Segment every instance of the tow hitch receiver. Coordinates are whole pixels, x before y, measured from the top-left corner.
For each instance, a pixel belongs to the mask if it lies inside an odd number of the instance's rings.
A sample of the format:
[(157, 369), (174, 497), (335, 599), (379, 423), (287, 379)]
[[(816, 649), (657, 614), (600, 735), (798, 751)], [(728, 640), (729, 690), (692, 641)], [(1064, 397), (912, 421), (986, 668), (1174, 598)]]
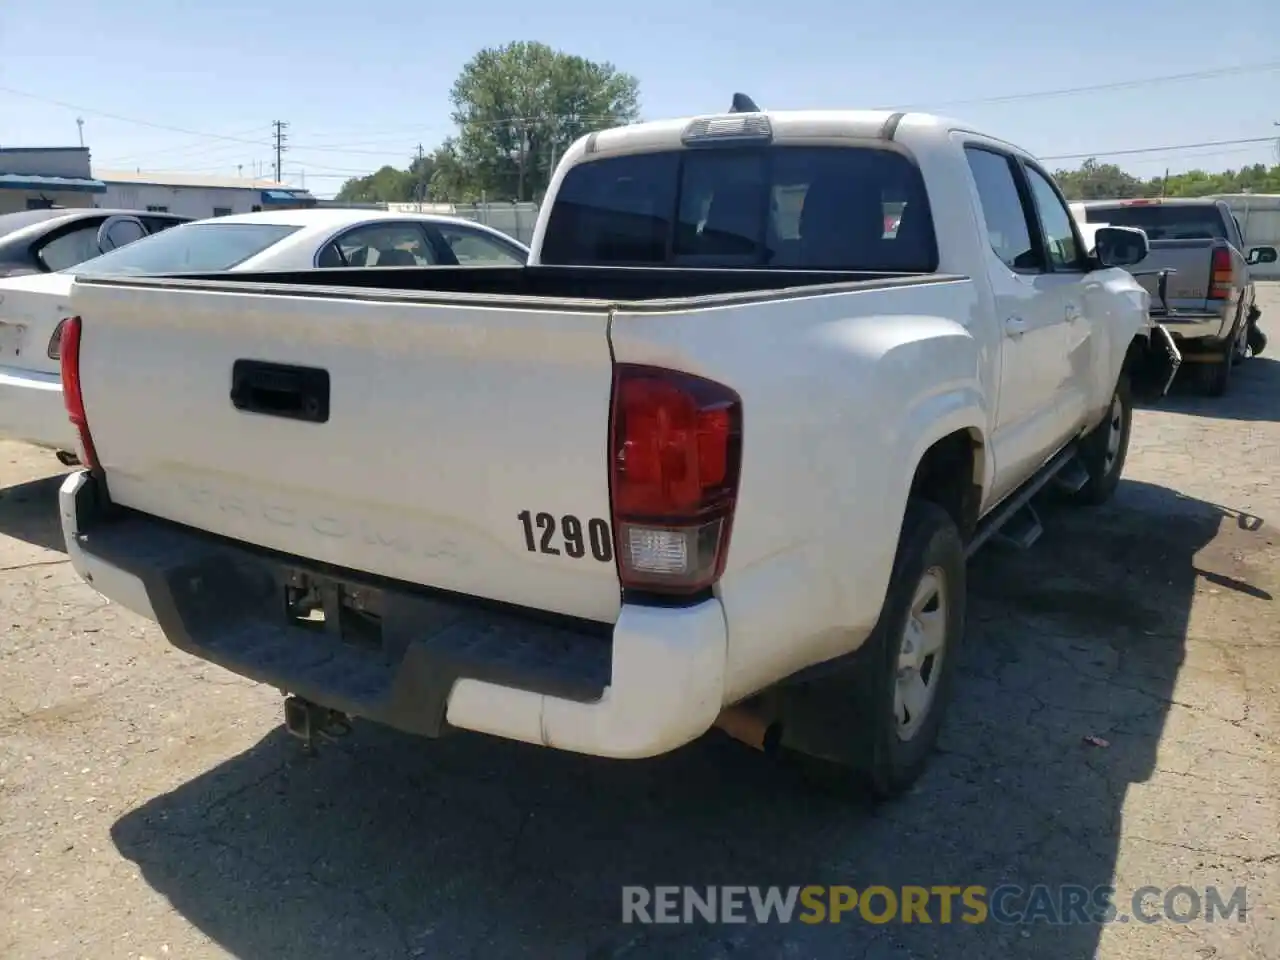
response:
[(351, 729), (349, 721), (342, 713), (316, 704), (296, 696), (287, 696), (284, 705), (285, 726), (290, 735), (302, 740), (307, 753), (314, 753), (317, 739), (336, 740), (347, 735)]

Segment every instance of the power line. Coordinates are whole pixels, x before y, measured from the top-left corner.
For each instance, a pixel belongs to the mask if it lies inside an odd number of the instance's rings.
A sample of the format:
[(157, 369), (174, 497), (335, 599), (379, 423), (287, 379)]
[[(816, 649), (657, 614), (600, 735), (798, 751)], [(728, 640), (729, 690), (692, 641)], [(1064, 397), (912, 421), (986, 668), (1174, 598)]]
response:
[(137, 125), (211, 139), (261, 145), (260, 141), (194, 130), (187, 128), (153, 122), (98, 110), (39, 95), (29, 93), (6, 86), (0, 86), (0, 91), (12, 95), (62, 107), (84, 113)]
[[(1156, 76), (1083, 86), (940, 102), (900, 105), (890, 109), (905, 110), (1014, 102), (1135, 88), (1159, 84), (1209, 79), (1280, 70), (1280, 60)], [(0, 91), (15, 96), (121, 122), (208, 139), (262, 146), (262, 141), (239, 136), (214, 133), (127, 116), (28, 92), (1, 84)], [(462, 126), (520, 124), (548, 119), (544, 117), (510, 117), (489, 121), (472, 121)], [(342, 146), (325, 144), (306, 147), (311, 152), (364, 152), (380, 154), (384, 151), (353, 151)], [(577, 119), (587, 122), (608, 118), (592, 117), (564, 117), (554, 119)]]
[(1189, 149), (1264, 143), (1272, 143), (1275, 137), (1260, 137), (1258, 138), (1247, 138), (1162, 146), (1105, 151), (1099, 151), (1062, 155), (1040, 156), (1040, 160), (1048, 161), (1086, 159), (1101, 157), (1125, 156), (1158, 153), (1166, 153)]
[(1280, 70), (1280, 61), (1269, 61), (1260, 63), (1158, 76), (1092, 85), (970, 99), (902, 105), (890, 108), (904, 111), (1002, 103), (1138, 88), (1157, 84), (1209, 79)]

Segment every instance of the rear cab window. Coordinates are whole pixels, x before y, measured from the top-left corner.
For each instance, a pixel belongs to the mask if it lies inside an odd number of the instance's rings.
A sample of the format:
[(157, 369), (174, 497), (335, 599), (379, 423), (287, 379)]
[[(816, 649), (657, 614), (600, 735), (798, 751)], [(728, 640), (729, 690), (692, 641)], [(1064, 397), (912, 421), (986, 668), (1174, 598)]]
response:
[(1213, 205), (1162, 204), (1158, 203), (1135, 203), (1085, 207), (1085, 218), (1087, 223), (1138, 228), (1143, 229), (1151, 241), (1186, 239), (1229, 239), (1226, 226), (1219, 210)]
[(656, 265), (865, 271), (914, 273), (937, 271), (939, 253), (922, 176), (911, 158), (889, 147), (774, 146), (662, 151), (581, 162), (567, 173), (554, 200), (541, 250), (542, 263), (570, 265)]

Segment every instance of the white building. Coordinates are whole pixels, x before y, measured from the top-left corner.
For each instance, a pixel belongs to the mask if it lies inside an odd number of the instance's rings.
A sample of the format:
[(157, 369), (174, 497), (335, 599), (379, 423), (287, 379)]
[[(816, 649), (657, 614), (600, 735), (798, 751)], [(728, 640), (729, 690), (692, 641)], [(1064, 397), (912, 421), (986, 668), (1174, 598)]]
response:
[(105, 185), (105, 192), (96, 197), (94, 205), (103, 208), (120, 208), (166, 212), (197, 218), (203, 218), (253, 212), (264, 209), (315, 206), (315, 198), (306, 190), (263, 179), (206, 176), (176, 172), (171, 173), (113, 171), (96, 171), (97, 180)]
[(106, 206), (102, 201), (107, 186), (91, 176), (89, 150), (81, 147), (0, 148), (0, 214), (57, 206), (68, 208)]

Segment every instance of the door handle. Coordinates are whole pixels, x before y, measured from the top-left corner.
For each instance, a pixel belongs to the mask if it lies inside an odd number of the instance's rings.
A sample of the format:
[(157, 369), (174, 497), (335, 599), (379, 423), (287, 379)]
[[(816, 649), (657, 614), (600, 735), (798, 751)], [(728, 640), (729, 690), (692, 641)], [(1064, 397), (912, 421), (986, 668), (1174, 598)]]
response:
[(1079, 308), (1072, 304), (1068, 304), (1065, 309), (1066, 321), (1069, 323), (1074, 323), (1081, 319), (1081, 314)]
[(1006, 335), (1015, 338), (1021, 337), (1026, 332), (1027, 326), (1026, 322), (1022, 317), (1013, 316), (1007, 318), (1005, 322), (1005, 329)]
[(323, 424), (329, 420), (330, 380), (328, 370), (271, 363), (238, 358), (233, 365), (230, 398), (235, 410)]

